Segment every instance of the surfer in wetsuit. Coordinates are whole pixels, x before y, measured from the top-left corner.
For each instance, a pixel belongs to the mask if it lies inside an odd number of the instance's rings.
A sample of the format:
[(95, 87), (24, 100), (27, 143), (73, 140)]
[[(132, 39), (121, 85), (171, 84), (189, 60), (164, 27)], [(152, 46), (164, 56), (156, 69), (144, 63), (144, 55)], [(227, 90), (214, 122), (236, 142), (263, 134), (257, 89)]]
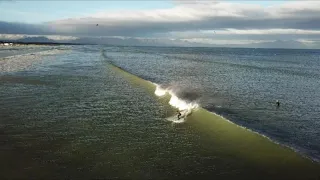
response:
[(178, 116), (177, 114), (178, 120), (180, 119), (182, 114), (181, 113), (178, 109), (177, 113), (178, 111)]

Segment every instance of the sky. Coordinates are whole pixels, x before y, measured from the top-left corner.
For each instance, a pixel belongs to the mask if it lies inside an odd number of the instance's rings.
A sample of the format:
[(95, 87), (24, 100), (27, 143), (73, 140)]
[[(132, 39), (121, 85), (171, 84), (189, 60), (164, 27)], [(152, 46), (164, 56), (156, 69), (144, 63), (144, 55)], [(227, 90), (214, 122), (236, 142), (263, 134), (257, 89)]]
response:
[[(6, 1), (0, 2), (0, 15), (2, 21), (16, 22), (35, 23), (40, 23), (62, 19), (67, 18), (73, 18), (87, 16), (96, 12), (118, 10), (149, 10), (167, 8), (172, 8), (178, 3), (173, 1), (167, 0), (159, 1), (161, 0), (145, 1), (135, 1), (131, 0), (127, 1), (123, 0), (115, 1), (48, 1), (38, 1), (40, 0), (32, 1), (12, 1), (8, 0)], [(280, 4), (286, 1), (230, 1), (232, 0), (226, 2), (235, 3), (257, 4), (265, 6)]]
[(161, 8), (171, 8), (175, 5), (169, 1), (121, 1), (123, 0), (117, 1), (64, 1), (60, 0), (52, 1), (49, 0), (43, 1), (38, 0), (34, 1), (23, 0), (25, 1), (3, 1), (0, 5), (0, 15), (2, 21), (19, 22), (36, 23), (40, 23), (62, 19), (67, 18), (74, 18), (78, 17), (89, 16), (94, 13), (102, 11), (119, 10), (125, 9), (136, 10), (154, 9)]
[(114, 37), (144, 39), (175, 40), (182, 42), (209, 44), (247, 44), (277, 41), (297, 41), (313, 47), (320, 46), (320, 1), (287, 1), (246, 1), (226, 0), (222, 1), (208, 0), (191, 0), (135, 1), (131, 0), (103, 1), (30, 1), (0, 0), (0, 38), (15, 38), (29, 36), (44, 35), (57, 38), (72, 39), (82, 37)]

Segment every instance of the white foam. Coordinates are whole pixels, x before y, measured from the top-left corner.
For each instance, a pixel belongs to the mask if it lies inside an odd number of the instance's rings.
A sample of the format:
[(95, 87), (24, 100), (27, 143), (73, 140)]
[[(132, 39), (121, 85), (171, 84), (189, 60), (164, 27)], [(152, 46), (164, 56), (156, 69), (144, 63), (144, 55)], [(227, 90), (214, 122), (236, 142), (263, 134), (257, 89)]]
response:
[(163, 96), (168, 92), (166, 90), (161, 88), (159, 85), (155, 84), (156, 86), (155, 95), (159, 96)]
[(180, 123), (184, 123), (185, 122), (185, 118), (183, 118), (177, 119), (177, 116), (174, 116), (166, 118), (166, 120), (171, 121), (173, 123), (179, 124)]
[(169, 103), (172, 106), (180, 110), (180, 111), (184, 111), (182, 113), (183, 116), (184, 114), (186, 115), (190, 114), (192, 110), (198, 108), (199, 106), (197, 103), (193, 102), (188, 102), (181, 99), (176, 96), (178, 95), (175, 94), (173, 89), (168, 88), (164, 89), (159, 86), (158, 84), (154, 83), (152, 83), (156, 86), (155, 95), (159, 96), (163, 96), (167, 94), (167, 93), (170, 94), (171, 97)]

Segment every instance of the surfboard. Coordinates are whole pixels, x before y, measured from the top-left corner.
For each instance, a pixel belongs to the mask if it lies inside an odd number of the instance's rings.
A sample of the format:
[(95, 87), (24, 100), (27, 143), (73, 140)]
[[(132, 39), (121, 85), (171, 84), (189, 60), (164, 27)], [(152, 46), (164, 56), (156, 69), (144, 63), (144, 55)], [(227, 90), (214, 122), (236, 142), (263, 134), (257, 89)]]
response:
[(184, 111), (180, 111), (181, 115), (179, 119), (178, 120), (178, 115), (176, 114), (167, 118), (166, 119), (166, 120), (176, 123), (181, 123), (185, 122), (186, 117), (191, 114), (191, 111), (189, 110), (182, 110)]
[(185, 117), (180, 117), (182, 118), (178, 119), (177, 115), (175, 115), (173, 116), (167, 117), (166, 120), (174, 123), (181, 123), (185, 122)]

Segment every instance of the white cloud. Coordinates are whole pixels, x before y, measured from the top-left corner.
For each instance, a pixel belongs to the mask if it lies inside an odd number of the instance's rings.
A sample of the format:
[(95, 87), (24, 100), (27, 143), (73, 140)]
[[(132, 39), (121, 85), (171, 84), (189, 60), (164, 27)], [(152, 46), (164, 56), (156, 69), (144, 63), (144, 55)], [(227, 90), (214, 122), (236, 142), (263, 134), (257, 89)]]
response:
[(296, 17), (300, 17), (305, 16), (309, 17), (313, 15), (317, 15), (319, 13), (320, 7), (320, 2), (318, 1), (294, 1), (290, 2), (289, 0), (289, 2), (276, 6), (272, 6), (269, 8), (268, 9), (270, 13), (272, 16), (280, 18), (281, 17), (292, 17), (292, 16)]
[[(267, 37), (272, 39), (272, 37), (278, 39), (282, 37), (283, 38), (292, 38), (303, 37), (308, 39), (316, 37), (320, 37), (320, 30), (314, 30), (292, 29), (250, 29), (246, 30), (240, 29), (232, 29), (226, 28), (228, 29), (216, 30), (209, 30), (187, 31), (176, 31), (165, 33), (160, 33), (156, 35), (159, 37), (174, 37), (182, 39), (185, 38), (210, 38), (218, 40), (231, 39), (237, 39), (241, 38), (242, 40), (247, 39), (255, 40), (256, 41), (260, 39), (258, 38), (261, 37)], [(265, 40), (267, 38), (263, 38), (259, 40)]]
[(191, 5), (206, 4), (216, 4), (220, 2), (216, 0), (173, 0), (174, 3), (178, 5)]
[(48, 36), (44, 36), (48, 38), (48, 39), (57, 40), (74, 40), (79, 38), (77, 37), (72, 36), (68, 36), (54, 35), (46, 35)]
[[(239, 43), (266, 42), (274, 40), (282, 40), (303, 39), (310, 42), (314, 39), (320, 39), (320, 1), (302, 1), (294, 2), (290, 1), (280, 4), (276, 4), (272, 6), (264, 6), (252, 3), (248, 4), (237, 2), (224, 1), (220, 2), (214, 1), (180, 0), (175, 0), (176, 6), (167, 9), (145, 10), (101, 11), (91, 15), (84, 17), (64, 19), (44, 24), (49, 27), (40, 32), (43, 34), (50, 34), (63, 35), (71, 37), (78, 36), (114, 36), (121, 37), (164, 38), (187, 40), (191, 42), (222, 43), (234, 44)], [(1, 32), (1, 23), (0, 25), (0, 33), (7, 33), (11, 31)], [(20, 28), (14, 25), (15, 29)], [(24, 29), (22, 28), (21, 32), (23, 34)], [(20, 32), (16, 29), (15, 32)]]
[(216, 30), (218, 31), (210, 30), (204, 30), (199, 32), (202, 33), (213, 34), (211, 33), (220, 34), (226, 34), (230, 35), (230, 34), (249, 35), (256, 35), (275, 34), (297, 34), (295, 35), (304, 34), (313, 34), (320, 35), (320, 30), (311, 30), (293, 29), (250, 29), (246, 30), (240, 29), (227, 29), (225, 30)]
[(237, 45), (242, 45), (254, 43), (268, 42), (272, 42), (272, 40), (233, 40), (235, 39), (227, 40), (220, 40), (209, 38), (188, 38), (184, 39), (180, 39), (182, 40), (195, 43), (213, 44), (218, 45), (228, 44)]
[[(205, 0), (195, 4), (193, 0), (191, 4), (185, 3), (180, 3), (176, 6), (172, 8), (152, 10), (130, 10), (98, 12), (87, 17), (77, 18), (73, 18), (55, 21), (47, 24), (55, 31), (63, 33), (72, 33), (87, 34), (91, 32), (98, 35), (129, 35), (140, 34), (137, 32), (147, 31), (151, 33), (175, 31), (198, 30), (219, 29), (305, 29), (320, 28), (320, 24), (311, 21), (320, 20), (320, 1), (296, 2), (290, 2), (275, 6), (270, 6), (266, 7), (254, 4), (233, 3), (225, 1), (218, 3), (210, 1), (207, 4)], [(94, 24), (99, 24), (98, 28)]]
[[(87, 17), (67, 19), (53, 22), (51, 23), (57, 25), (70, 24), (74, 25), (79, 23), (90, 24), (97, 22), (107, 26), (112, 26), (130, 21), (143, 22), (181, 22), (199, 20), (203, 20), (212, 17), (238, 17), (256, 19), (274, 18), (293, 17), (302, 17), (306, 15), (310, 18), (310, 14), (317, 15), (320, 13), (320, 1), (311, 1), (289, 2), (276, 6), (270, 6), (266, 7), (259, 5), (253, 4), (233, 3), (225, 1), (221, 2), (211, 1), (188, 1), (178, 0), (179, 4), (172, 8), (152, 10), (133, 10), (111, 11), (104, 11), (98, 12)], [(305, 12), (300, 14), (299, 12)]]
[(244, 11), (255, 9), (260, 6), (252, 5), (241, 6), (237, 7), (241, 4), (229, 3), (225, 2), (217, 3), (205, 3), (205, 1), (200, 1), (201, 3), (184, 4), (180, 4), (175, 7), (166, 9), (146, 10), (133, 10), (111, 11), (106, 11), (98, 12), (87, 17), (75, 18), (62, 20), (51, 22), (51, 24), (58, 25), (68, 25), (85, 24), (89, 24), (100, 23), (100, 25), (109, 26), (114, 26), (126, 22), (133, 22), (131, 21), (140, 22), (184, 22), (189, 21), (200, 20), (209, 17), (242, 17)]
[(307, 44), (313, 45), (319, 43), (320, 43), (320, 39), (312, 39), (314, 40), (306, 39), (297, 39), (297, 41)]

